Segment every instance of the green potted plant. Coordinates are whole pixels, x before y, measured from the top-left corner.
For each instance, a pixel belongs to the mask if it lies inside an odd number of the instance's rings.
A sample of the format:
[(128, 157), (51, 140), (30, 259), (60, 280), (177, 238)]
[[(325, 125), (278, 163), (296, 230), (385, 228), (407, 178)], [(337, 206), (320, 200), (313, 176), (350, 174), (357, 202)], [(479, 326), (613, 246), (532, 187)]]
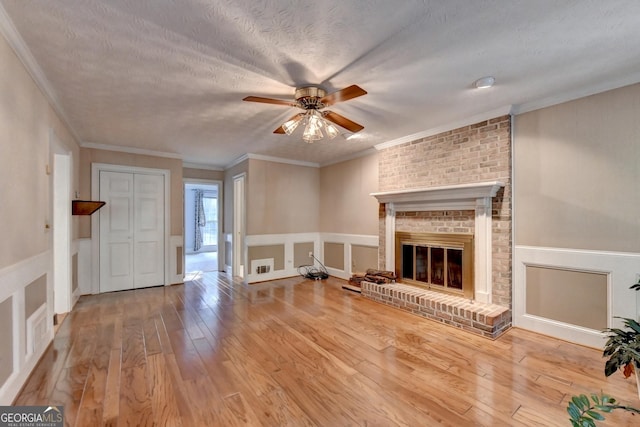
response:
[(624, 329), (616, 328), (612, 328), (605, 330), (609, 333), (608, 339), (605, 345), (603, 356), (608, 358), (605, 367), (605, 374), (607, 377), (619, 370), (623, 371), (625, 379), (635, 373), (637, 389), (639, 398), (640, 398), (640, 325), (636, 320), (628, 318), (624, 318)]

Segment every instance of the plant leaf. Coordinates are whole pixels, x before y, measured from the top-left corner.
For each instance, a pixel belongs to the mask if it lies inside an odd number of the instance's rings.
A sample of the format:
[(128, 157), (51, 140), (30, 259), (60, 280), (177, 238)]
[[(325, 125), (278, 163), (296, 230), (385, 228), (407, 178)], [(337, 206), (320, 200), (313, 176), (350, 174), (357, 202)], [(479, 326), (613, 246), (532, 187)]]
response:
[(572, 401), (580, 411), (584, 409), (583, 403), (580, 397), (581, 396), (573, 396), (572, 399)]
[(602, 421), (605, 419), (601, 414), (597, 412), (592, 410), (588, 410), (586, 413), (590, 416), (595, 420)]
[(571, 417), (571, 421), (572, 420), (578, 421), (580, 418), (580, 411), (576, 405), (572, 402), (569, 402), (569, 404), (567, 408), (567, 411)]
[(625, 378), (629, 378), (633, 373), (633, 364), (631, 363), (629, 363), (625, 365), (623, 371)]

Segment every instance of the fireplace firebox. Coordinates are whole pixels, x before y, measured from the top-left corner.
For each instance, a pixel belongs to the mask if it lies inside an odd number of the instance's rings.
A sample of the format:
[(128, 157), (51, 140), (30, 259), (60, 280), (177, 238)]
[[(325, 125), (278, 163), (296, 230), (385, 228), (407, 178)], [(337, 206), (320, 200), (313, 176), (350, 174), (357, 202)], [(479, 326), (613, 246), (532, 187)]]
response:
[(473, 263), (474, 259), (473, 248), (474, 237), (470, 234), (454, 233), (435, 233), (395, 232), (396, 244), (395, 250), (396, 256), (396, 275), (402, 282), (459, 295), (470, 299), (474, 299), (474, 280)]

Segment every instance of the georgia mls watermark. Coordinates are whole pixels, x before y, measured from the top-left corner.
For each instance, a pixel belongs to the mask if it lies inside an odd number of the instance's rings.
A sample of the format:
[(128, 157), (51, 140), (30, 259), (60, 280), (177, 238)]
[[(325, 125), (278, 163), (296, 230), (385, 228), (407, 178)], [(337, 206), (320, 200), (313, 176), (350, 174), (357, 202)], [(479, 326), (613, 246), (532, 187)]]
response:
[(64, 419), (63, 406), (0, 406), (0, 427), (64, 427)]

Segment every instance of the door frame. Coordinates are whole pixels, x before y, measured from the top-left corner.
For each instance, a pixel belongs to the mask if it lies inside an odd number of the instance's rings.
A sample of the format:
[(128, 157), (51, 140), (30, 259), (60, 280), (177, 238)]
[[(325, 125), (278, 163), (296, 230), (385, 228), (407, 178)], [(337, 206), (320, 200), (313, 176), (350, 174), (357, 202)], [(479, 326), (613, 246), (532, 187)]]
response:
[[(186, 190), (186, 184), (192, 184), (215, 185), (218, 187), (218, 200), (217, 204), (218, 210), (218, 247), (217, 251), (218, 263), (218, 271), (224, 271), (225, 261), (225, 252), (224, 248), (225, 242), (223, 230), (224, 225), (223, 208), (223, 180), (213, 180), (189, 178), (183, 178), (183, 201), (182, 205), (183, 217), (183, 242), (186, 242), (185, 230), (186, 228), (186, 215), (184, 215), (185, 210)], [(186, 243), (183, 243), (182, 260), (183, 270), (182, 275), (184, 280), (186, 272)]]
[(53, 231), (51, 240), (53, 272), (53, 313), (60, 314), (70, 312), (73, 306), (72, 285), (72, 257), (71, 253), (72, 235), (71, 208), (72, 193), (73, 159), (72, 152), (65, 147), (52, 129), (49, 136), (50, 142), (50, 162), (52, 166), (51, 187), (51, 214)]
[[(164, 285), (167, 286), (171, 284), (170, 275), (170, 211), (171, 204), (170, 195), (170, 179), (171, 175), (170, 170), (100, 163), (92, 163), (91, 178), (91, 194), (92, 200), (99, 200), (100, 188), (100, 172), (104, 171), (109, 172), (120, 172), (136, 174), (143, 174), (164, 175), (164, 208), (165, 212), (164, 216), (165, 220), (164, 229)], [(92, 294), (96, 294), (100, 293), (100, 230), (99, 215), (91, 215), (92, 277), (92, 284), (91, 288)]]
[(232, 251), (232, 275), (244, 279), (245, 274), (246, 256), (245, 243), (246, 229), (246, 172), (233, 176), (233, 218)]

